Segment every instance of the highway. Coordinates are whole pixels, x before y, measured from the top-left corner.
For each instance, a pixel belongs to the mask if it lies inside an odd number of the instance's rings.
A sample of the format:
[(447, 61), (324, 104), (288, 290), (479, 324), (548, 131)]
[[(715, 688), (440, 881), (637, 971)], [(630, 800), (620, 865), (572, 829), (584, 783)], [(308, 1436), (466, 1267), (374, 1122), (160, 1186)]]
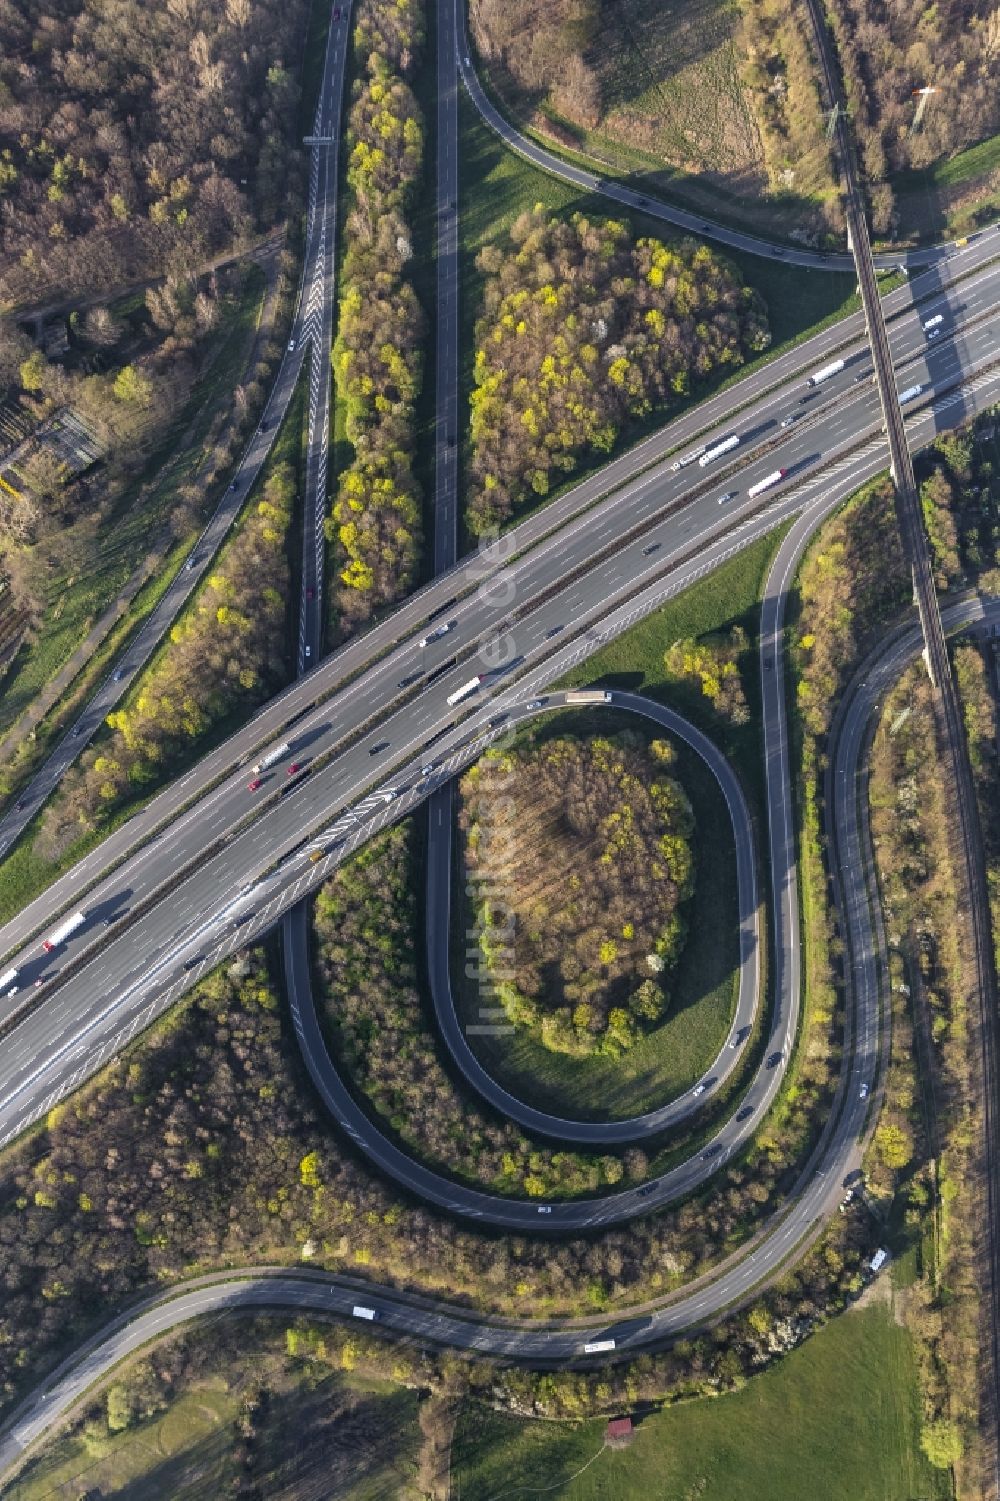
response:
[[(869, 1078), (886, 1035), (880, 1016), (878, 968), (886, 956), (873, 885), (873, 857), (866, 815), (864, 763), (872, 717), (889, 687), (918, 655), (922, 641), (914, 625), (890, 634), (858, 671), (839, 708), (835, 722), (829, 783), (836, 828), (834, 851), (839, 887), (854, 893), (843, 913), (847, 935), (849, 1011), (858, 1021), (862, 1039), (842, 1077), (838, 1107), (831, 1116), (826, 1137), (765, 1244), (769, 1253), (765, 1267), (759, 1254), (729, 1259), (723, 1268), (670, 1300), (602, 1320), (548, 1321), (479, 1318), (464, 1309), (312, 1269), (249, 1268), (239, 1273), (221, 1272), (137, 1303), (114, 1319), (48, 1377), (11, 1415), (0, 1438), (0, 1474), (8, 1474), (29, 1448), (127, 1355), (197, 1317), (270, 1308), (350, 1320), (358, 1302), (376, 1310), (375, 1333), (393, 1333), (424, 1345), (439, 1345), (545, 1366), (585, 1362), (584, 1344), (594, 1339), (615, 1339), (615, 1359), (706, 1326), (722, 1309), (734, 1309), (751, 1300), (803, 1237), (812, 1233), (841, 1197), (844, 1174), (858, 1164), (865, 1130), (873, 1125), (876, 1100), (861, 1101), (859, 1084)], [(944, 614), (950, 631), (984, 617), (983, 605), (975, 599), (954, 604)], [(814, 512), (790, 547), (789, 559), (819, 518)], [(1000, 625), (1000, 603), (990, 602), (985, 619)]]
[[(253, 913), (245, 938), (276, 911), (274, 900), (248, 890), (250, 883), (369, 786), (384, 779), (386, 755), (370, 756), (369, 747), (386, 739), (402, 770), (409, 750), (411, 785), (418, 781), (424, 746), (456, 718), (443, 702), (447, 691), (470, 675), (468, 664), (457, 663), (435, 684), (434, 692), (403, 698), (364, 740), (357, 740), (327, 766), (312, 768), (324, 745), (339, 744), (370, 722), (373, 703), (399, 701), (398, 681), (436, 658), (411, 639), (330, 700), (305, 714), (291, 739), (295, 756), (307, 751), (311, 772), (291, 786), (283, 776), (291, 757), (265, 780), (262, 796), (272, 800), (247, 835), (234, 832), (256, 809), (246, 790), (246, 770), (230, 776), (86, 896), (88, 921), (59, 957), (56, 970), (97, 943), (100, 951), (54, 992), (37, 1011), (14, 1029), (5, 1045), (0, 1135), (23, 1128), (30, 1102), (37, 1110), (70, 1080), (78, 1081), (107, 1051), (124, 1015), (135, 1028), (159, 992), (175, 996), (177, 981), (192, 983), (224, 943), (238, 942), (233, 923)], [(611, 604), (628, 601), (643, 586), (668, 594), (704, 570), (730, 546), (733, 527), (745, 542), (829, 484), (832, 470), (848, 477), (844, 495), (859, 481), (853, 433), (826, 471), (802, 463), (814, 453), (808, 421), (790, 429), (784, 441), (790, 470), (809, 475), (790, 497), (780, 490), (762, 517), (717, 505), (724, 479), (706, 483), (705, 493), (668, 514), (653, 535), (662, 538), (660, 552), (645, 558), (640, 540), (622, 553), (613, 497), (606, 520), (598, 507), (534, 550), (506, 570), (518, 599), (543, 601), (516, 624), (517, 654), (560, 672), (573, 638), (555, 652), (547, 631), (571, 626), (578, 636), (602, 620)], [(447, 650), (472, 650), (508, 613), (505, 601), (487, 589), (459, 603)], [(682, 492), (691, 482), (667, 468), (653, 483), (645, 475), (624, 493), (632, 520), (663, 513), (673, 490)], [(865, 385), (835, 409), (839, 418), (852, 413), (861, 433), (878, 421), (871, 389)], [(187, 868), (192, 872), (171, 898), (132, 922), (136, 909)], [(305, 891), (332, 867), (336, 849), (322, 862), (295, 867), (295, 885)], [(50, 962), (30, 954), (22, 964), (22, 989), (43, 975), (58, 979)], [(962, 346), (963, 362), (990, 351), (990, 329), (985, 325)], [(319, 669), (283, 698), (308, 704)], [(772, 451), (746, 466), (741, 479), (764, 472), (777, 461)], [(594, 554), (603, 531), (618, 553), (609, 563)], [(882, 445), (875, 442), (864, 472), (876, 472), (884, 461)], [(938, 341), (930, 360), (950, 360), (947, 341)], [(136, 950), (157, 961), (136, 975)], [(77, 871), (71, 876), (73, 899), (81, 901), (83, 880)], [(966, 404), (952, 396), (948, 403), (957, 416)], [(918, 424), (928, 438), (934, 427), (925, 418)], [(996, 385), (989, 375), (977, 400)], [(184, 781), (172, 796), (185, 796)]]
[[(613, 535), (646, 523), (672, 505), (682, 505), (709, 478), (696, 466), (676, 474), (663, 456), (731, 430), (736, 420), (749, 441), (775, 445), (770, 455), (775, 463), (786, 450), (791, 463), (815, 459), (819, 449), (796, 441), (812, 435), (823, 417), (824, 451), (831, 437), (848, 446), (854, 434), (876, 428), (879, 414), (870, 392), (854, 383), (867, 366), (862, 345), (831, 338), (836, 330), (827, 330), (683, 416), (511, 530), (494, 546), (463, 560), (400, 605), (393, 614), (326, 658), (304, 681), (280, 695), (245, 728), (214, 751), (114, 833), (69, 873), (0, 928), (0, 953), (11, 955), (73, 905), (102, 871), (140, 849), (198, 795), (245, 760), (290, 718), (366, 669), (393, 663), (392, 648), (411, 641), (431, 614), (479, 589), (510, 560), (546, 546), (569, 563), (570, 545), (557, 540), (558, 532), (588, 544), (596, 534), (610, 546)], [(989, 316), (996, 304), (1000, 269), (980, 263), (1000, 245), (1000, 236), (972, 245), (945, 268), (951, 273), (979, 263), (979, 268), (953, 290), (942, 290), (922, 304), (921, 314), (944, 307), (955, 332), (928, 347), (918, 316), (904, 301), (891, 329), (894, 356), (903, 379), (927, 377), (929, 357), (934, 381), (946, 385), (964, 368), (997, 347), (991, 324), (963, 334), (960, 324)], [(848, 366), (804, 405), (801, 395), (777, 385), (824, 362), (836, 349)], [(413, 662), (394, 682), (387, 672), (378, 686), (383, 692), (426, 664)], [(809, 414), (785, 435), (779, 425), (795, 409)], [(730, 527), (742, 512), (738, 504), (715, 524)], [(938, 272), (930, 272), (905, 290), (907, 299), (923, 282), (937, 282)], [(650, 572), (669, 558), (667, 546), (651, 561)], [(428, 649), (426, 666), (441, 659), (439, 646)], [(680, 520), (671, 542), (685, 541), (685, 524)], [(590, 551), (587, 545), (574, 547), (578, 558)]]
[[(293, 332), (294, 350), (286, 353), (267, 406), (235, 474), (236, 490), (226, 490), (217, 512), (182, 570), (114, 669), (24, 792), (0, 819), (0, 857), (8, 851), (128, 689), (203, 576), (264, 463), (299, 376), (306, 346), (305, 327), (314, 334), (320, 305), (307, 289), (320, 289), (332, 301), (332, 257), (319, 258), (315, 227), (326, 222), (329, 211), (310, 213), (315, 254), (307, 252)], [(503, 545), (519, 553), (673, 451), (720, 433), (736, 414), (765, 421), (784, 411), (791, 393), (782, 388), (837, 356), (856, 363), (867, 351), (861, 312), (843, 319), (750, 372), (738, 382), (690, 409), (506, 534)], [(999, 230), (992, 229), (971, 237), (968, 245), (884, 298), (896, 368), (923, 350), (926, 342), (913, 306), (919, 298), (922, 318), (943, 310), (958, 323), (990, 315), (1000, 300)], [(322, 660), (319, 690), (356, 671), (419, 624), (448, 595), (442, 583), (467, 587), (468, 560), (445, 569), (383, 621)], [(155, 800), (156, 814), (148, 810), (105, 840), (89, 864), (120, 859), (130, 840), (143, 840), (157, 821), (172, 816), (186, 798), (176, 784)], [(0, 950), (9, 952), (46, 921), (72, 898), (73, 881), (64, 879), (0, 930)], [(205, 780), (224, 768), (255, 733), (248, 729), (199, 763), (198, 775)], [(327, 59), (327, 87), (341, 91), (348, 25), (331, 29), (332, 56)], [(458, 456), (453, 452), (437, 465), (436, 504), (454, 490)], [(262, 733), (268, 724), (280, 724), (278, 701), (255, 720)], [(853, 377), (846, 375), (827, 386), (826, 396), (846, 393)], [(304, 631), (318, 629), (318, 615), (300, 627), (299, 656), (304, 657)], [(318, 475), (314, 422), (309, 475)], [(457, 297), (457, 279), (451, 283), (443, 309)], [(310, 410), (315, 403), (311, 368)], [(949, 341), (943, 337), (936, 346), (943, 352)], [(314, 166), (309, 181), (320, 181)], [(441, 333), (445, 355), (450, 345)], [(313, 551), (307, 538), (303, 554)]]
[[(609, 563), (594, 555), (600, 529), (594, 515), (526, 555), (506, 570), (519, 598), (539, 601), (516, 625), (516, 653), (526, 676), (515, 686), (503, 675), (470, 720), (457, 726), (444, 694), (469, 676), (469, 665), (458, 663), (434, 683), (434, 690), (395, 702), (394, 685), (428, 651), (412, 640), (299, 721), (282, 763), (269, 774), (263, 792), (272, 802), (242, 834), (235, 828), (254, 805), (245, 787), (246, 771), (228, 779), (86, 896), (87, 922), (54, 963), (58, 971), (75, 949), (80, 967), (57, 986), (43, 988), (43, 1003), (8, 1034), (3, 1054), (0, 1137), (9, 1139), (83, 1078), (225, 954), (271, 926), (284, 909), (312, 889), (369, 833), (417, 805), (433, 779), (419, 776), (430, 740), (443, 734), (439, 758), (505, 705), (530, 696), (608, 638), (763, 532), (820, 497), (832, 505), (884, 465), (884, 446), (877, 438), (859, 449), (853, 437), (825, 471), (808, 465), (794, 491), (781, 491), (762, 513), (722, 510), (717, 503), (722, 479), (661, 521), (650, 535), (662, 538), (662, 553), (645, 558), (641, 542), (620, 547), (621, 528), (609, 521), (617, 556)], [(937, 416), (931, 411), (911, 417), (912, 442), (926, 442), (939, 426), (997, 395), (1000, 373), (992, 371), (942, 401)], [(471, 648), (506, 616), (487, 589), (460, 605), (452, 639)], [(292, 755), (316, 758), (324, 738), (344, 747), (333, 760), (291, 783), (285, 774)], [(51, 974), (53, 962), (33, 953), (24, 960), (24, 981)], [(389, 804), (377, 797), (359, 812), (358, 799), (388, 782), (401, 794)], [(302, 842), (325, 828), (324, 859), (310, 863)], [(357, 735), (381, 695), (392, 704), (373, 729)], [(640, 481), (629, 498), (633, 511), (650, 497)], [(875, 395), (865, 385), (854, 400), (860, 410)], [(566, 556), (574, 546), (584, 554), (579, 569)], [(793, 427), (785, 443), (810, 445)], [(387, 740), (391, 756), (370, 751)], [(160, 890), (167, 879), (179, 882), (169, 894)], [(656, 559), (675, 556), (666, 572)], [(558, 624), (565, 629), (553, 640), (548, 633)], [(775, 463), (770, 454), (756, 466)]]

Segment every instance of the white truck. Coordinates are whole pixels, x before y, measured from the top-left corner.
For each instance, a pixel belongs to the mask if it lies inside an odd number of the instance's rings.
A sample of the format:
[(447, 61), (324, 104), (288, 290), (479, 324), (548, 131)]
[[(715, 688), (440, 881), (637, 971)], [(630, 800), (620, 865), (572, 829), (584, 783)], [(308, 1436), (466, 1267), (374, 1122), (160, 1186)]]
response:
[(85, 923), (85, 915), (83, 911), (78, 911), (58, 925), (43, 942), (43, 947), (46, 952), (50, 952), (64, 943), (69, 936)]
[(612, 701), (611, 692), (606, 690), (588, 690), (568, 690), (565, 695), (565, 701), (567, 705), (575, 704), (608, 703)]
[(819, 385), (828, 379), (842, 371), (845, 367), (845, 360), (841, 358), (832, 362), (813, 373), (809, 378), (807, 384), (814, 387)]
[(276, 763), (289, 753), (290, 747), (289, 742), (284, 742), (265, 753), (259, 762), (252, 767), (253, 775), (258, 775), (263, 771)]
[(779, 468), (766, 476), (748, 489), (747, 496), (752, 499), (780, 483), (786, 477), (787, 469)]
[(447, 696), (447, 702), (449, 706), (454, 706), (476, 692), (485, 680), (485, 674), (479, 674), (469, 680)]
[(705, 467), (721, 456), (738, 446), (740, 439), (738, 435), (730, 435), (712, 447), (708, 449), (698, 458), (699, 467)]
[(584, 1353), (589, 1354), (599, 1353), (616, 1350), (616, 1343), (614, 1339), (603, 1339), (590, 1342), (584, 1345)]
[(707, 444), (702, 444), (689, 454), (674, 461), (671, 466), (672, 471), (676, 472), (686, 467), (702, 456), (706, 452)]
[(924, 321), (922, 327), (925, 332), (933, 329), (943, 324), (944, 319), (942, 314), (938, 314)]
[(0, 992), (5, 991), (16, 979), (19, 972), (17, 968), (10, 968), (0, 976)]
[(369, 1321), (375, 1321), (377, 1316), (374, 1309), (361, 1305), (355, 1305), (352, 1309), (352, 1316)]
[(901, 406), (915, 399), (921, 395), (923, 388), (920, 383), (908, 388), (899, 395), (899, 402)]

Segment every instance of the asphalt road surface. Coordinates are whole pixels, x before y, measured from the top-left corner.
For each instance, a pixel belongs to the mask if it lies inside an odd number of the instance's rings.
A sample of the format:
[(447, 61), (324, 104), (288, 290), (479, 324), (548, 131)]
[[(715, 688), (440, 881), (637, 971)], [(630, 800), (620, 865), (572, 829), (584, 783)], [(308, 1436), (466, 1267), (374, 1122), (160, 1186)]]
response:
[[(289, 718), (421, 631), (432, 613), (443, 611), (501, 571), (509, 582), (509, 560), (545, 543), (567, 563), (588, 549), (574, 545), (594, 533), (609, 545), (614, 534), (638, 527), (672, 506), (689, 505), (693, 514), (686, 535), (694, 535), (693, 510), (712, 480), (695, 464), (674, 474), (667, 454), (685, 454), (695, 441), (711, 442), (735, 428), (743, 435), (740, 455), (761, 447), (775, 463), (813, 462), (831, 441), (839, 449), (861, 431), (874, 431), (880, 421), (872, 391), (854, 384), (867, 367), (862, 343), (831, 343), (830, 329), (695, 409), (512, 529), (492, 551), (473, 554), (406, 601), (388, 618), (327, 658), (309, 677), (272, 701), (250, 724), (210, 754), (107, 839), (93, 853), (0, 929), (0, 951), (9, 956), (77, 902), (83, 890), (107, 867), (143, 845), (199, 793), (279, 731)], [(988, 357), (996, 348), (994, 325), (974, 320), (989, 319), (997, 301), (1000, 267), (985, 266), (958, 287), (931, 294), (918, 313), (904, 305), (891, 331), (901, 380), (922, 379), (929, 356), (935, 383), (949, 384), (973, 357)], [(774, 386), (821, 364), (836, 350), (846, 359), (846, 369), (814, 392)], [(920, 324), (923, 316), (946, 308), (948, 335), (929, 346)], [(680, 521), (650, 565), (661, 566), (670, 559), (670, 547), (685, 542), (685, 524)], [(119, 694), (110, 678), (89, 713), (102, 718)], [(390, 685), (443, 659), (437, 644)], [(9, 838), (26, 813), (11, 812), (0, 826), (0, 842)], [(732, 527), (744, 508), (742, 483), (740, 497), (717, 522)], [(47, 786), (64, 770), (73, 751), (60, 747)], [(970, 255), (986, 256), (983, 241), (964, 252), (947, 270), (961, 269)], [(779, 425), (796, 408), (808, 414), (786, 433)], [(789, 444), (788, 440), (821, 436), (821, 445)], [(744, 461), (739, 460), (720, 474), (732, 474)], [(937, 282), (937, 271), (918, 280)], [(37, 807), (43, 788), (30, 804)]]
[[(883, 445), (876, 439), (860, 448), (849, 445), (841, 458), (779, 497), (762, 513), (721, 525), (716, 483), (669, 518), (656, 531), (666, 551), (688, 558), (663, 574), (638, 543), (620, 548), (611, 563), (594, 562), (595, 525), (577, 539), (590, 564), (575, 575), (550, 541), (507, 569), (533, 607), (515, 626), (514, 645), (525, 675), (513, 685), (502, 672), (477, 695), (474, 716), (461, 724), (445, 702), (445, 693), (468, 677), (468, 663), (446, 669), (439, 680), (378, 719), (376, 728), (347, 740), (400, 670), (427, 651), (415, 643), (384, 660), (300, 721), (279, 764), (266, 774), (261, 794), (271, 801), (244, 833), (234, 829), (253, 804), (242, 774), (229, 778), (86, 897), (87, 921), (54, 960), (31, 951), (20, 963), (26, 985), (63, 967), (70, 951), (77, 948), (79, 967), (60, 984), (43, 986), (42, 1004), (9, 1032), (0, 1063), (0, 1138), (8, 1139), (50, 1106), (231, 950), (264, 931), (373, 831), (416, 805), (430, 788), (420, 773), (432, 739), (450, 751), (498, 711), (528, 697), (684, 586), (786, 517), (821, 499), (832, 506), (883, 465)], [(925, 442), (950, 414), (996, 398), (1000, 371), (939, 402), (945, 410), (911, 418), (914, 441)], [(470, 644), (497, 624), (497, 609), (489, 597), (473, 596), (466, 610)], [(285, 776), (292, 756), (316, 758), (324, 739), (340, 744), (340, 754), (295, 780)], [(308, 860), (307, 841), (326, 851), (316, 864)], [(162, 887), (180, 871), (190, 872), (167, 894)], [(400, 794), (387, 802), (387, 786)]]

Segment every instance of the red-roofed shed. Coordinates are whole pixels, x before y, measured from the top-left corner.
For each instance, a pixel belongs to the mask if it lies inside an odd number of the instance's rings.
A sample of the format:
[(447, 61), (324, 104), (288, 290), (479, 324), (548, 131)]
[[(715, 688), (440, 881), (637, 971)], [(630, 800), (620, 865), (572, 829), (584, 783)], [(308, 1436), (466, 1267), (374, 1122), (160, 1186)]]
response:
[(609, 1420), (606, 1431), (605, 1441), (609, 1446), (617, 1448), (624, 1448), (631, 1442), (634, 1430), (631, 1418), (627, 1416)]

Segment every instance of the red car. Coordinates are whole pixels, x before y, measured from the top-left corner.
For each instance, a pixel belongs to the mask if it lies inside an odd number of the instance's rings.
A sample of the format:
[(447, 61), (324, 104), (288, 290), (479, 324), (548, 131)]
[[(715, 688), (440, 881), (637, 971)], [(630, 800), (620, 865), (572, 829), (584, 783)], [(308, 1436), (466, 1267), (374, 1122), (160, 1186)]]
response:
[(261, 778), (256, 778), (247, 783), (247, 790), (252, 793), (258, 791), (262, 784)]
[(341, 20), (341, 6), (334, 7), (333, 15), (333, 19), (335, 22)]
[(307, 587), (306, 594), (307, 600), (313, 600), (315, 596), (315, 592), (314, 588), (310, 586), (311, 587)]
[(301, 763), (292, 762), (287, 769), (287, 776), (291, 776), (303, 769)]

